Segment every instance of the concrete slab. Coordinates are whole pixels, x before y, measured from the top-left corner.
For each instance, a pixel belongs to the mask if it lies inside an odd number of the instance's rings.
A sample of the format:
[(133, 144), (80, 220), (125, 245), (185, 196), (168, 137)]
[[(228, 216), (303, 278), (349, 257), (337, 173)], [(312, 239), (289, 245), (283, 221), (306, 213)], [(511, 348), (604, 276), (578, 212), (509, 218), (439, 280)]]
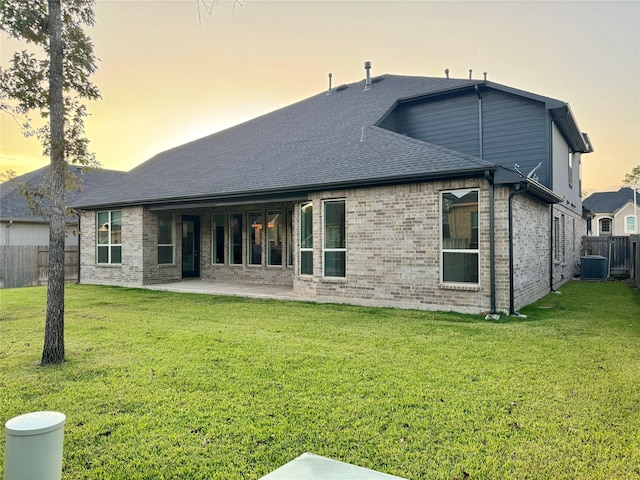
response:
[(405, 480), (400, 477), (394, 476), (346, 463), (309, 453), (305, 453), (295, 459), (263, 477), (259, 480), (370, 480)]
[(291, 300), (301, 300), (294, 294), (292, 286), (275, 285), (265, 284), (247, 284), (225, 283), (211, 281), (199, 279), (188, 279), (181, 281), (151, 285), (147, 285), (142, 288), (153, 290), (187, 293), (239, 296), (253, 298)]

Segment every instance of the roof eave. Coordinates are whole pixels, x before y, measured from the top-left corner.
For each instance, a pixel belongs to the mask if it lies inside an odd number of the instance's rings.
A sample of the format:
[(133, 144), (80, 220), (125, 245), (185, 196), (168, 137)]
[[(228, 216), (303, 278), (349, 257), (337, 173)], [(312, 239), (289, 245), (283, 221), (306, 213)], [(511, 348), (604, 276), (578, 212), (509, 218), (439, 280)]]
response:
[(104, 202), (72, 206), (78, 210), (96, 210), (106, 208), (143, 206), (164, 206), (165, 210), (171, 206), (176, 208), (188, 206), (195, 208), (201, 206), (229, 205), (253, 202), (278, 201), (299, 201), (308, 198), (308, 194), (324, 191), (349, 189), (434, 181), (478, 177), (484, 177), (485, 172), (494, 171), (495, 167), (479, 166), (464, 169), (387, 177), (350, 180), (320, 184), (301, 185), (282, 189), (272, 189), (255, 191), (235, 192), (224, 193), (216, 195), (206, 195), (157, 199), (150, 198), (119, 202)]

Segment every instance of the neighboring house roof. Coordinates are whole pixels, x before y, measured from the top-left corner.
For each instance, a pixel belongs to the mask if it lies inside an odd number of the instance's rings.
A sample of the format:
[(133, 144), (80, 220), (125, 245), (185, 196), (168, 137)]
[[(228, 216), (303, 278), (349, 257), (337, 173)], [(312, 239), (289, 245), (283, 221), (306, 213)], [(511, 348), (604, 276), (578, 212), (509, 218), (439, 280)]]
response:
[[(0, 185), (0, 221), (16, 221), (42, 223), (46, 223), (46, 219), (31, 212), (26, 201), (14, 187), (15, 183), (23, 183), (35, 187), (46, 182), (50, 169), (49, 165), (17, 177), (12, 181), (6, 181)], [(83, 172), (80, 167), (70, 166), (74, 173), (81, 179), (81, 191), (76, 190), (67, 192), (67, 205), (76, 201), (83, 192), (89, 191), (104, 183), (109, 183), (122, 177), (126, 172), (100, 169)]]
[[(625, 187), (613, 192), (597, 192), (592, 194), (583, 201), (583, 207), (588, 210), (594, 213), (613, 213), (626, 204), (633, 201), (634, 192), (632, 188)], [(636, 197), (637, 204), (640, 205), (640, 192)]]
[(329, 95), (325, 92), (228, 129), (161, 153), (132, 170), (117, 182), (88, 192), (73, 205), (81, 208), (196, 201), (221, 201), (259, 195), (294, 195), (311, 191), (357, 187), (395, 182), (414, 181), (475, 175), (497, 167), (494, 163), (377, 127), (387, 113), (399, 103), (412, 99), (483, 85), (543, 102), (548, 109), (567, 109), (566, 104), (550, 98), (531, 94), (484, 81), (388, 75), (373, 78), (371, 89), (365, 90), (362, 81), (334, 88)]

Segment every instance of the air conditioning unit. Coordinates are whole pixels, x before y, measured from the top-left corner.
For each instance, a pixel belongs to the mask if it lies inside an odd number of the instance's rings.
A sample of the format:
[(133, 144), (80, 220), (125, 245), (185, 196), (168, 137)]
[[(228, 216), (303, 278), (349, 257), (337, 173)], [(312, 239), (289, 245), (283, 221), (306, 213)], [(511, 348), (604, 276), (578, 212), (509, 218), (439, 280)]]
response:
[(608, 277), (608, 272), (609, 262), (607, 257), (597, 255), (581, 256), (581, 279), (586, 280), (606, 280)]

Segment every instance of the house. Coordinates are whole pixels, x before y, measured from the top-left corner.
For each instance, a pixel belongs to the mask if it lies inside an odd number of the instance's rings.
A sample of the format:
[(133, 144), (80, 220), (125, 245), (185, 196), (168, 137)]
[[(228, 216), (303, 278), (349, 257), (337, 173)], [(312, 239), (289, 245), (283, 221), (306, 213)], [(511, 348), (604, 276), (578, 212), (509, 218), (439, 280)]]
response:
[(384, 75), (372, 78), (367, 64), (365, 80), (340, 86), (239, 125), (161, 153), (137, 167), (116, 182), (89, 192), (75, 204), (81, 211), (81, 263), (83, 283), (138, 286), (194, 278), (223, 282), (243, 282), (288, 285), (300, 299), (402, 308), (513, 313), (574, 276), (584, 224), (580, 192), (581, 154), (593, 151), (587, 136), (581, 132), (567, 103), (484, 80)]
[[(0, 245), (49, 245), (49, 225), (45, 216), (34, 214), (29, 207), (25, 199), (14, 186), (22, 184), (32, 188), (45, 184), (50, 170), (49, 165), (17, 177), (12, 181), (8, 181), (0, 184)], [(90, 170), (85, 172), (79, 167), (72, 166), (71, 169), (79, 180), (79, 188), (86, 191), (94, 188), (99, 184), (109, 182), (121, 176), (124, 172), (109, 170)], [(78, 228), (78, 216), (69, 216), (66, 223), (66, 244), (78, 245), (78, 238), (76, 234)], [(73, 190), (67, 193), (67, 203), (74, 202), (80, 196), (81, 190)], [(41, 204), (46, 204), (47, 199), (40, 199)], [(43, 206), (46, 211), (46, 205)]]
[(614, 192), (601, 192), (593, 193), (583, 201), (583, 207), (591, 213), (587, 221), (587, 235), (592, 236), (624, 236), (638, 233), (637, 224), (637, 215), (640, 215), (640, 193), (636, 193), (636, 204), (634, 209), (634, 189), (626, 187)]

